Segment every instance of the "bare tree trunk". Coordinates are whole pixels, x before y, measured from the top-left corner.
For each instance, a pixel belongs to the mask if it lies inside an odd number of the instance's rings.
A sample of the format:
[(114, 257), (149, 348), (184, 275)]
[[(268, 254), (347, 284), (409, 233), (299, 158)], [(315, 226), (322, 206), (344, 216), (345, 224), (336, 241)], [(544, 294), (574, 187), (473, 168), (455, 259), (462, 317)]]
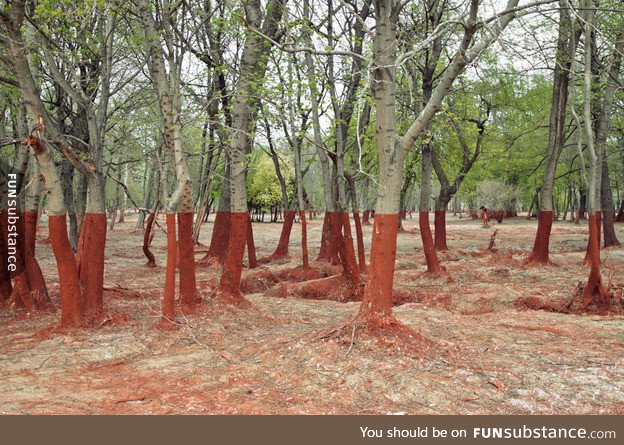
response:
[(116, 171), (115, 194), (113, 204), (111, 211), (111, 215), (109, 225), (109, 230), (113, 231), (116, 222), (118, 210), (119, 209), (121, 196), (120, 195), (121, 191), (120, 184), (122, 177), (122, 166), (119, 159), (116, 167)]

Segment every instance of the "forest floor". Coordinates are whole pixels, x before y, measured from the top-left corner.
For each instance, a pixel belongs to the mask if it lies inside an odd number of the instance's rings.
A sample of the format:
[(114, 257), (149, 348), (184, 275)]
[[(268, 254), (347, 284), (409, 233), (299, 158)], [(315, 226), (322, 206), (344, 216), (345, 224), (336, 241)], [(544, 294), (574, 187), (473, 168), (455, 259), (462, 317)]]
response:
[[(358, 334), (348, 326), (360, 303), (275, 297), (259, 292), (246, 295), (254, 307), (245, 311), (212, 304), (210, 286), (220, 274), (218, 268), (198, 268), (198, 280), (205, 303), (193, 313), (179, 315), (177, 329), (158, 329), (164, 276), (165, 236), (159, 229), (152, 245), (159, 267), (148, 270), (141, 250), (142, 236), (133, 232), (136, 213), (109, 233), (106, 252), (105, 301), (107, 315), (94, 327), (77, 330), (56, 330), (60, 314), (26, 314), (7, 309), (0, 310), (0, 414), (143, 414), (147, 413), (284, 414), (624, 414), (624, 316), (575, 315), (523, 308), (518, 299), (535, 296), (548, 303), (569, 301), (589, 273), (582, 263), (587, 240), (587, 226), (555, 221), (551, 238), (552, 266), (538, 268), (522, 266), (533, 241), (537, 222), (518, 218), (482, 230), (479, 221), (448, 216), (449, 251), (440, 255), (451, 279), (424, 276), (425, 264), (416, 220), (406, 220), (406, 232), (399, 234), (395, 288), (402, 299), (393, 311), (401, 322), (433, 341), (435, 347), (421, 354)], [(624, 286), (624, 248), (603, 251), (605, 281), (620, 300)], [(290, 248), (292, 258), (244, 274), (248, 279), (299, 266), (300, 224), (294, 224)], [(269, 255), (277, 243), (282, 224), (258, 223), (254, 225), (258, 257)], [(58, 307), (59, 289), (55, 265), (49, 244), (37, 243), (38, 255), (53, 299)], [(322, 220), (318, 218), (310, 223), (309, 244), (313, 258), (319, 250)], [(497, 253), (483, 252), (495, 228)], [(212, 223), (204, 224), (201, 243), (209, 244)], [(341, 338), (326, 334), (340, 324), (346, 330)], [(367, 253), (370, 247), (371, 226), (364, 227)], [(624, 225), (617, 225), (619, 239), (624, 241)], [(42, 224), (39, 235), (43, 238), (48, 228)], [(197, 259), (204, 255), (205, 247), (197, 251)]]

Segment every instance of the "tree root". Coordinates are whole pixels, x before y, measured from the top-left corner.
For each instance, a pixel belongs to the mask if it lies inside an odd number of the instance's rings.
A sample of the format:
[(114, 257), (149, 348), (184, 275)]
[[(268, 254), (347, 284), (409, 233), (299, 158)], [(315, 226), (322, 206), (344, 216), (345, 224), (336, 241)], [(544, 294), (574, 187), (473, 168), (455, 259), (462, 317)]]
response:
[(315, 334), (312, 340), (335, 340), (340, 344), (348, 347), (347, 354), (355, 347), (367, 339), (372, 339), (385, 350), (395, 352), (402, 352), (419, 355), (436, 355), (446, 351), (440, 345), (405, 325), (392, 316), (375, 316), (364, 318), (359, 317), (325, 331)]

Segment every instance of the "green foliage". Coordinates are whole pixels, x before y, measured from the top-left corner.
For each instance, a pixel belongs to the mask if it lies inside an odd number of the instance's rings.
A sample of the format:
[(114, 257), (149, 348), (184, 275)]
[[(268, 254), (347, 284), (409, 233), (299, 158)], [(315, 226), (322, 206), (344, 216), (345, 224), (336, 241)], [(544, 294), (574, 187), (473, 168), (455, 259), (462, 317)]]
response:
[[(247, 183), (248, 202), (250, 206), (267, 209), (273, 206), (282, 206), (282, 192), (272, 159), (268, 154), (263, 151), (255, 151), (253, 158), (250, 162)], [(288, 192), (290, 200), (292, 197), (293, 189), (292, 185), (294, 180), (294, 169), (291, 163), (290, 158), (288, 161), (280, 162), (280, 168), (286, 182), (287, 186), (290, 185)]]

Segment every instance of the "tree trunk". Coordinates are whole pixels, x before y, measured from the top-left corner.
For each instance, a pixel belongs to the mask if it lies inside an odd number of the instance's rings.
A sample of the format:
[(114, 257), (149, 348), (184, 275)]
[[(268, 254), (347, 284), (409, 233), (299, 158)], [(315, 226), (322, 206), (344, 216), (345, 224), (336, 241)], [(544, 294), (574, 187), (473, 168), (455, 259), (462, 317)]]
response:
[(144, 232), (143, 247), (143, 251), (148, 261), (147, 260), (146, 266), (149, 268), (155, 268), (156, 266), (155, 258), (149, 247), (151, 242), (152, 236), (153, 225), (154, 225), (156, 215), (158, 211), (157, 206), (154, 211), (149, 214)]
[(254, 238), (253, 231), (253, 227), (251, 218), (248, 214), (247, 242), (248, 254), (248, 268), (252, 269), (257, 267), (258, 263), (256, 256), (256, 251)]
[(441, 268), (434, 243), (429, 221), (429, 205), (431, 198), (431, 183), (433, 143), (431, 141), (423, 144), (422, 149), (422, 179), (419, 209), (419, 226), (422, 243), (427, 266), (427, 272), (434, 275), (438, 275), (443, 273), (443, 269)]
[(274, 260), (280, 259), (288, 257), (288, 249), (291, 232), (296, 213), (295, 211), (289, 211), (284, 211), (284, 221), (279, 239), (278, 244), (274, 252), (268, 257), (261, 259), (259, 263), (268, 263)]
[(392, 11), (392, 1), (377, 1), (375, 10), (376, 30), (373, 45), (375, 65), (374, 71), (373, 94), (376, 110), (376, 125), (377, 147), (379, 151), (379, 178), (383, 178), (379, 183), (373, 230), (371, 253), (369, 259), (370, 265), (363, 298), (358, 315), (359, 319), (368, 320), (391, 316), (393, 279), (396, 259), (396, 248), (400, 200), (400, 192), (402, 183), (404, 155), (397, 148), (396, 119), (395, 109), (396, 105), (396, 38), (398, 11)]
[(448, 205), (453, 195), (452, 195), (448, 189), (441, 187), (438, 197), (435, 204), (434, 223), (434, 235), (435, 237), (434, 242), (436, 250), (443, 251), (448, 250), (446, 231), (446, 216)]
[(223, 263), (227, 250), (230, 234), (230, 215), (231, 211), (230, 188), (230, 163), (226, 156), (226, 163), (218, 209), (213, 226), (210, 246), (205, 256), (199, 262), (200, 265), (205, 265), (213, 260)]
[(51, 154), (47, 148), (39, 139), (39, 134), (45, 130), (44, 122), (48, 118), (37, 87), (28, 63), (28, 56), (29, 52), (23, 41), (22, 34), (23, 15), (19, 13), (24, 11), (24, 1), (16, 1), (12, 6), (12, 23), (7, 28), (10, 38), (10, 52), (14, 64), (13, 69), (18, 80), (28, 115), (33, 122), (38, 121), (37, 136), (31, 134), (26, 141), (27, 145), (32, 146), (42, 175), (45, 179), (45, 185), (48, 192), (48, 205), (50, 238), (54, 255), (56, 259), (60, 285), (61, 301), (61, 326), (80, 326), (84, 324), (84, 320), (81, 309), (81, 295), (75, 259), (67, 236), (66, 217), (66, 210), (61, 182)]
[[(32, 146), (42, 175), (45, 179), (45, 186), (48, 192), (48, 224), (52, 249), (56, 260), (59, 277), (61, 298), (61, 327), (76, 327), (84, 325), (82, 298), (76, 263), (67, 234), (66, 211), (61, 182), (50, 152), (37, 136), (30, 135), (26, 141), (27, 145)], [(30, 116), (37, 115), (38, 110), (33, 106), (34, 102), (26, 101)], [(22, 88), (26, 95), (37, 90)], [(39, 127), (42, 132), (43, 127), (40, 123)]]
[(615, 207), (610, 183), (608, 166), (606, 158), (603, 159), (601, 185), (601, 195), (602, 219), (604, 238), (604, 247), (620, 246), (621, 244), (617, 238), (614, 225), (615, 215)]
[(353, 214), (356, 230), (356, 235), (358, 252), (358, 256), (359, 268), (361, 273), (366, 273), (367, 268), (366, 265), (366, 259), (365, 254), (363, 237), (362, 226), (360, 219), (359, 212), (355, 211), (354, 210)]
[(549, 124), (548, 150), (546, 160), (546, 164), (540, 189), (538, 226), (532, 253), (526, 260), (526, 264), (536, 265), (549, 263), (549, 241), (553, 217), (553, 191), (557, 165), (565, 142), (566, 134), (566, 117), (570, 71), (576, 39), (569, 18), (565, 0), (560, 0), (559, 27), (556, 60), (554, 72), (553, 87)]
[[(218, 291), (215, 298), (242, 306), (250, 305), (241, 294), (240, 285), (245, 244), (249, 221), (247, 203), (246, 180), (248, 156), (254, 140), (250, 135), (254, 132), (259, 105), (255, 92), (262, 85), (267, 67), (263, 59), (268, 58), (271, 46), (265, 39), (252, 32), (248, 31), (240, 62), (240, 74), (237, 82), (232, 111), (233, 129), (231, 141), (227, 148), (231, 162), (230, 191), (230, 239)], [(261, 29), (265, 35), (275, 37), (284, 11), (284, 2), (280, 0), (270, 0), (266, 7), (266, 17), (263, 17), (261, 0), (251, 0), (245, 3), (246, 22), (255, 29)]]
[(595, 9), (594, 0), (588, 0), (584, 26), (585, 44), (584, 84), (583, 99), (584, 122), (587, 150), (589, 157), (589, 178), (587, 198), (589, 235), (586, 259), (590, 262), (590, 273), (583, 294), (583, 306), (587, 307), (593, 302), (598, 302), (608, 296), (602, 282), (600, 251), (600, 197), (601, 183), (600, 179), (602, 164), (604, 144), (600, 143), (601, 135), (595, 135), (592, 126), (592, 91), (593, 87), (592, 70), (592, 37)]
[[(192, 200), (192, 187), (188, 163), (182, 148), (182, 128), (180, 116), (182, 110), (181, 97), (181, 71), (182, 60), (176, 60), (174, 53), (168, 52), (168, 73), (165, 67), (164, 55), (160, 39), (164, 39), (170, 49), (173, 45), (173, 33), (170, 27), (172, 18), (167, 8), (162, 23), (163, 33), (159, 32), (154, 18), (145, 0), (141, 0), (137, 2), (145, 36), (147, 49), (149, 54), (148, 65), (150, 73), (154, 81), (160, 107), (164, 146), (174, 161), (176, 180), (176, 186), (167, 205), (168, 242), (177, 242), (173, 247), (168, 244), (167, 275), (165, 286), (166, 293), (165, 298), (167, 302), (162, 308), (169, 310), (170, 291), (175, 288), (175, 268), (179, 265), (180, 277), (180, 303), (184, 305), (193, 305), (200, 301), (196, 283), (194, 250), (192, 233), (193, 227), (194, 208)], [(178, 235), (176, 240), (175, 233), (175, 213), (178, 213)], [(163, 317), (171, 319), (171, 314), (163, 313)], [(168, 233), (174, 231), (173, 237)]]
[(35, 255), (36, 243), (36, 235), (41, 193), (41, 184), (39, 178), (39, 170), (36, 163), (32, 162), (29, 182), (32, 181), (26, 193), (24, 217), (24, 249), (25, 267), (28, 278), (31, 297), (37, 309), (44, 310), (51, 308), (51, 303), (44, 277)]

